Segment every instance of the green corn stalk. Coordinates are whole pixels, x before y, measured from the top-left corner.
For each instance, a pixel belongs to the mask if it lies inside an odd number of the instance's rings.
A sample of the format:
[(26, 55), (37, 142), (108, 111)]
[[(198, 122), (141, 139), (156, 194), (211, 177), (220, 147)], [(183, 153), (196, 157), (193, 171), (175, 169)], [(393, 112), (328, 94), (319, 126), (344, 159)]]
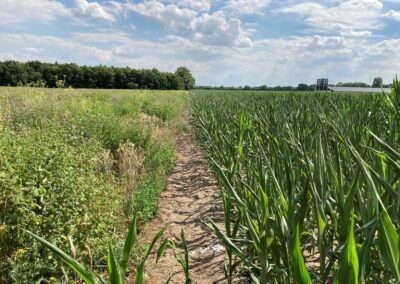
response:
[[(248, 274), (250, 279), (256, 283), (289, 283), (305, 281), (295, 269), (294, 251), (297, 228), (302, 234), (298, 246), (308, 251), (301, 266), (301, 252), (296, 248), (297, 268), (304, 267), (314, 283), (325, 283), (334, 278), (366, 283), (373, 283), (381, 281), (397, 281), (398, 257), (394, 252), (399, 245), (400, 197), (398, 189), (400, 185), (399, 116), (399, 83), (395, 79), (392, 94), (337, 94), (207, 91), (196, 91), (196, 95), (191, 97), (193, 121), (197, 134), (212, 164), (221, 187), (225, 220), (225, 233), (209, 224), (226, 248), (227, 261), (230, 275), (239, 270)], [(320, 257), (312, 260), (314, 267), (308, 267), (309, 259), (315, 255)], [(387, 273), (382, 272), (387, 268), (391, 270)]]

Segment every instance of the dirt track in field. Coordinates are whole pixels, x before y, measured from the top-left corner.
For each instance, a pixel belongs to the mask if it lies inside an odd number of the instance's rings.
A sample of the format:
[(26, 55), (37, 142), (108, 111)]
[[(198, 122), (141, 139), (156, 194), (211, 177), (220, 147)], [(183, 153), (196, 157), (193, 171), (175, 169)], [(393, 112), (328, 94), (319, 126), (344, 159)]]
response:
[[(185, 231), (189, 246), (189, 256), (190, 274), (192, 283), (225, 283), (223, 270), (224, 248), (214, 234), (202, 223), (211, 217), (218, 225), (223, 228), (223, 215), (218, 195), (218, 187), (213, 174), (207, 163), (203, 152), (195, 138), (188, 121), (189, 115), (185, 114), (185, 122), (186, 130), (177, 140), (177, 164), (173, 174), (169, 177), (165, 191), (161, 193), (159, 201), (159, 213), (144, 229), (143, 240), (149, 244), (160, 228), (167, 225), (165, 237), (179, 242), (182, 227)], [(156, 256), (155, 250), (151, 255), (147, 263), (145, 283), (152, 284), (158, 284), (165, 283), (171, 273), (175, 273), (170, 283), (185, 284), (185, 277), (182, 269), (174, 257), (173, 253), (169, 250), (156, 266), (155, 262)]]

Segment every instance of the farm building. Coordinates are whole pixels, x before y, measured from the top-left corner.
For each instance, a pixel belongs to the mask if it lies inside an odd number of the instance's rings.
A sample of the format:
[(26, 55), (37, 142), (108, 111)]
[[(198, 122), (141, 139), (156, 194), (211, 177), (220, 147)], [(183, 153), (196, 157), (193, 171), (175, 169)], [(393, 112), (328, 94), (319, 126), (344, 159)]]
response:
[(329, 86), (328, 89), (335, 92), (352, 92), (371, 93), (378, 93), (382, 92), (382, 90), (386, 93), (388, 93), (392, 90), (389, 88), (373, 88), (355, 87), (343, 87)]
[(390, 92), (392, 90), (389, 88), (378, 88), (358, 87), (347, 87), (335, 86), (329, 85), (329, 81), (328, 78), (324, 78), (320, 79), (317, 79), (316, 90), (319, 91), (324, 91), (343, 92), (349, 92), (370, 93), (378, 93), (382, 92), (382, 90), (386, 93)]

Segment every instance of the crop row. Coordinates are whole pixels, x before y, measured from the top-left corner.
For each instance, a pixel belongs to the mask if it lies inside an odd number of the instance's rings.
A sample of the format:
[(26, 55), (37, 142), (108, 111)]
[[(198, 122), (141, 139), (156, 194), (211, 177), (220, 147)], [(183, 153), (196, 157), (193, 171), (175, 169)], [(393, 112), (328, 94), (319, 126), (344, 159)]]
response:
[(399, 248), (400, 208), (399, 188), (400, 176), (400, 91), (399, 84), (396, 80), (391, 94), (288, 93), (209, 91), (196, 91), (191, 94), (192, 117), (199, 138), (208, 155), (220, 183), (225, 221), (225, 228), (219, 229), (211, 220), (209, 225), (225, 245), (226, 250), (225, 273), (229, 282), (233, 281), (238, 273), (245, 275), (255, 283), (333, 283), (400, 283), (400, 252)]

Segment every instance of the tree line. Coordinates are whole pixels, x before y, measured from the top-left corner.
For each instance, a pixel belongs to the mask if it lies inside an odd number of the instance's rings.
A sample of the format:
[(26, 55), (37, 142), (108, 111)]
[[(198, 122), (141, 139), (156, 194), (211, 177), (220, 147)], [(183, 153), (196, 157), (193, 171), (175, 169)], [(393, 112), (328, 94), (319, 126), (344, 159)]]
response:
[[(270, 87), (265, 85), (259, 86), (247, 86), (249, 85), (236, 87), (234, 86), (226, 86), (220, 85), (222, 86), (195, 86), (194, 89), (211, 90), (242, 90), (263, 91), (293, 91), (298, 90), (298, 87), (288, 86), (278, 86)], [(315, 90), (315, 84), (314, 87), (310, 86), (306, 88), (310, 88), (310, 90)]]
[(175, 73), (158, 71), (157, 69), (133, 69), (129, 67), (110, 67), (101, 65), (97, 66), (79, 66), (73, 63), (62, 64), (58, 63), (45, 63), (37, 61), (22, 62), (14, 61), (4, 61), (0, 63), (0, 86), (22, 86), (45, 87), (53, 88), (58, 87), (87, 88), (120, 89), (150, 89), (171, 90), (192, 89), (195, 85), (195, 81), (189, 69), (185, 67), (179, 67)]
[(370, 88), (368, 87), (377, 88), (390, 88), (391, 86), (391, 84), (384, 84), (383, 81), (382, 77), (375, 77), (371, 85), (368, 84), (363, 82), (354, 82), (342, 83), (340, 82), (336, 84), (336, 86), (341, 87), (361, 87)]

